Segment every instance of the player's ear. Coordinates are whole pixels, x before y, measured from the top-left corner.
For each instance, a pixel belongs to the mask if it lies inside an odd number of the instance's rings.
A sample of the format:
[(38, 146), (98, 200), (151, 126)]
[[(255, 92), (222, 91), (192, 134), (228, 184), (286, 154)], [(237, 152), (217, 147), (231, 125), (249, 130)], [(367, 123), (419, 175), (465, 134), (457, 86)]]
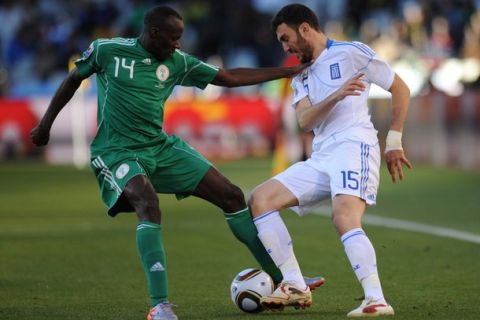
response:
[(155, 27), (150, 27), (149, 30), (149, 34), (150, 38), (157, 38), (159, 34), (159, 28)]
[(304, 36), (309, 32), (310, 28), (310, 26), (307, 22), (303, 22), (303, 23), (299, 25), (298, 30), (298, 31), (302, 37), (306, 37)]

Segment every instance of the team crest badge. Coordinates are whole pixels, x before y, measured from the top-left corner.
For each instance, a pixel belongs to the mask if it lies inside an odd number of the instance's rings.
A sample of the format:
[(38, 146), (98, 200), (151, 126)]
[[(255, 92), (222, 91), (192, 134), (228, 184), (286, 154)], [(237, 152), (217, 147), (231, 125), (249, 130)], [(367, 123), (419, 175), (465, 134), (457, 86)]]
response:
[(335, 64), (330, 65), (330, 72), (331, 80), (333, 80), (340, 79), (341, 77), (340, 68), (339, 63), (335, 63)]
[(121, 165), (120, 165), (116, 171), (115, 176), (116, 174), (117, 179), (121, 179), (125, 177), (129, 171), (129, 165), (125, 163)]
[(157, 78), (161, 81), (165, 81), (168, 79), (169, 75), (169, 70), (167, 66), (162, 64), (163, 65), (158, 66), (158, 67), (156, 71)]

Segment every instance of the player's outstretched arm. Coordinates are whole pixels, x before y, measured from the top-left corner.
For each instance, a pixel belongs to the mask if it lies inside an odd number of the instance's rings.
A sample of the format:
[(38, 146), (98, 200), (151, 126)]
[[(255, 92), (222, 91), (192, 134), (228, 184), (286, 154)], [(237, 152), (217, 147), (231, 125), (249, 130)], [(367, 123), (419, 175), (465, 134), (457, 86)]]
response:
[(404, 125), (408, 110), (410, 98), (410, 91), (408, 87), (405, 83), (396, 73), (391, 87), (389, 90), (392, 94), (392, 118), (389, 131), (386, 139), (385, 158), (389, 172), (394, 183), (399, 179), (404, 180), (403, 164), (411, 170), (412, 166), (404, 153), (401, 141)]
[(305, 131), (309, 131), (316, 127), (338, 102), (349, 96), (359, 96), (365, 89), (365, 85), (362, 80), (363, 74), (357, 74), (349, 80), (339, 89), (333, 93), (324, 100), (312, 106), (307, 96), (297, 103), (296, 112), (297, 117), (300, 128)]
[(231, 87), (235, 87), (248, 85), (252, 85), (276, 79), (291, 77), (297, 74), (311, 64), (311, 62), (307, 63), (304, 63), (289, 67), (258, 68), (246, 68), (224, 69), (220, 69), (217, 75), (211, 83), (218, 86)]
[(31, 132), (31, 138), (33, 143), (38, 146), (42, 146), (48, 144), (51, 126), (59, 113), (71, 98), (79, 87), (83, 79), (78, 73), (76, 67), (69, 72), (69, 73), (57, 90), (50, 103), (48, 109), (39, 123)]

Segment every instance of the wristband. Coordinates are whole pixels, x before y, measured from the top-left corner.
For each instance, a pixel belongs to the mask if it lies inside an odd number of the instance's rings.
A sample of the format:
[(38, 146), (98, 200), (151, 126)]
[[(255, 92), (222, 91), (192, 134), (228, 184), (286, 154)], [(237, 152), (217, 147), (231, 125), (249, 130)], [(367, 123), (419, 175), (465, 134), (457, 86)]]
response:
[(386, 142), (385, 153), (386, 153), (393, 150), (403, 150), (402, 145), (401, 139), (402, 137), (402, 132), (397, 131), (393, 130), (389, 130), (389, 131), (386, 138)]

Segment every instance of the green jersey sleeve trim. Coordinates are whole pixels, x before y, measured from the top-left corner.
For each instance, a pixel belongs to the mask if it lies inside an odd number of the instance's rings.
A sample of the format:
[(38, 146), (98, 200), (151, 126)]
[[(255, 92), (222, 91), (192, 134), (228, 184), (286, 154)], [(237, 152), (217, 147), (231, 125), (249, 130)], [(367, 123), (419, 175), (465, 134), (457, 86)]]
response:
[(184, 86), (194, 86), (203, 89), (210, 83), (211, 83), (218, 73), (219, 68), (204, 62), (192, 56), (177, 50), (178, 53), (182, 55), (185, 63), (185, 73), (181, 79), (178, 84)]
[(98, 71), (98, 64), (96, 61), (96, 57), (98, 54), (98, 48), (97, 39), (91, 43), (88, 49), (83, 52), (81, 57), (74, 62), (77, 68), (80, 75), (81, 76), (86, 78), (87, 77)]

